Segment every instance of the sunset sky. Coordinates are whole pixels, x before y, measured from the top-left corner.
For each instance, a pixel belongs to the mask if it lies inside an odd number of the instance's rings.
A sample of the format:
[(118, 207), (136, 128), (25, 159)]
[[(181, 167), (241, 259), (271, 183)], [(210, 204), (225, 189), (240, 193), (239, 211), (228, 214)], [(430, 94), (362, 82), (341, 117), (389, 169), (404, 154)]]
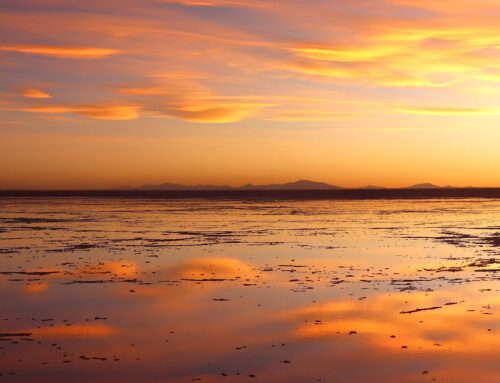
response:
[(1, 0), (0, 11), (0, 188), (96, 188), (164, 182), (230, 184), (284, 182), (304, 178), (350, 187), (367, 185), (400, 186), (421, 182), (460, 186), (500, 186), (500, 0), (185, 0)]

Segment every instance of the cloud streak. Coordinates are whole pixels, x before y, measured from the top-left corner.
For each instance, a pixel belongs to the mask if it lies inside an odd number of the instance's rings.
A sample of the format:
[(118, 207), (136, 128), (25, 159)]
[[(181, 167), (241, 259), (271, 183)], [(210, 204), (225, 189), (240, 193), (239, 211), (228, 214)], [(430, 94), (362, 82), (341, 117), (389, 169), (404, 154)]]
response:
[(38, 55), (70, 59), (99, 59), (109, 57), (121, 53), (120, 50), (106, 48), (86, 47), (53, 46), (43, 45), (16, 45), (14, 46), (1, 46), (0, 49), (2, 51), (33, 55)]
[(29, 113), (50, 114), (75, 114), (95, 119), (106, 120), (131, 120), (139, 118), (139, 108), (135, 106), (117, 106), (95, 105), (82, 105), (80, 106), (37, 106), (27, 107), (22, 110)]
[(22, 91), (22, 95), (27, 98), (44, 99), (52, 98), (51, 97), (51, 95), (41, 90), (35, 89), (25, 89)]

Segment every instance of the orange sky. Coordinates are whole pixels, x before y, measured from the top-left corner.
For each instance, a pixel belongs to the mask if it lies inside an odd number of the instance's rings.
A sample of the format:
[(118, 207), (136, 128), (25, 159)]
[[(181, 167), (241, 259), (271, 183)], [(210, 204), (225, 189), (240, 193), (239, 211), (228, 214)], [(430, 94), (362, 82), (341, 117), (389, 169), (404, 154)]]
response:
[(500, 186), (500, 2), (496, 0), (377, 0), (365, 1), (319, 0), (306, 1), (292, 0), (131, 0), (126, 2), (115, 0), (4, 0), (0, 5), (0, 188), (92, 188), (167, 182), (232, 184), (282, 182), (302, 178), (318, 180), (349, 187), (369, 184), (399, 186), (422, 182), (461, 186)]

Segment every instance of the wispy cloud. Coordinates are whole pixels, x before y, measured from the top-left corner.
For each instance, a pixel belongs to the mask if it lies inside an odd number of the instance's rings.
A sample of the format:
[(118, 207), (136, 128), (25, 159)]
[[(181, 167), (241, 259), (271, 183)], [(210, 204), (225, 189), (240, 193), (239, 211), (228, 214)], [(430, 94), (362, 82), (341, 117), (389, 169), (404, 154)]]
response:
[(51, 98), (51, 95), (41, 90), (35, 89), (25, 89), (22, 91), (22, 95), (27, 98), (31, 98), (44, 99)]
[(187, 6), (200, 7), (230, 7), (253, 8), (266, 8), (272, 6), (271, 2), (259, 0), (160, 0), (165, 3), (179, 4)]
[(240, 121), (249, 117), (256, 112), (256, 110), (263, 105), (257, 104), (228, 103), (215, 103), (211, 106), (193, 108), (181, 108), (169, 107), (164, 110), (165, 114), (190, 122), (211, 123), (228, 123)]
[(165, 78), (162, 83), (145, 84), (137, 86), (120, 87), (116, 88), (117, 93), (129, 96), (142, 105), (142, 109), (152, 114), (167, 116), (194, 123), (230, 123), (237, 122), (255, 115), (261, 109), (275, 105), (267, 102), (257, 102), (253, 100), (247, 100), (229, 96), (225, 97), (215, 94), (211, 90), (196, 83), (187, 73), (185, 76), (180, 76)]
[(5, 51), (26, 54), (48, 56), (60, 58), (81, 59), (95, 59), (104, 58), (121, 53), (120, 50), (106, 48), (88, 47), (51, 46), (45, 45), (14, 45), (8, 46), (0, 46), (0, 50)]
[(139, 108), (136, 106), (118, 106), (96, 105), (81, 105), (77, 106), (33, 106), (24, 108), (23, 111), (31, 113), (50, 114), (75, 114), (101, 120), (132, 120), (139, 117)]

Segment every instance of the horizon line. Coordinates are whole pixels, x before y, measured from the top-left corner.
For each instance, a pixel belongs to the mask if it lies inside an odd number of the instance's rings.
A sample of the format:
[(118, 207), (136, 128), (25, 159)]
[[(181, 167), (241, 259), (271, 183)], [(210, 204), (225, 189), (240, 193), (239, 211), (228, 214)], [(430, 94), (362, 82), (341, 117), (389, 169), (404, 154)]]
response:
[[(365, 184), (361, 186), (346, 187), (322, 181), (315, 181), (308, 179), (303, 178), (291, 181), (262, 184), (253, 184), (249, 182), (235, 185), (206, 183), (186, 184), (174, 182), (148, 183), (137, 186), (126, 185), (102, 187), (97, 188), (93, 187), (59, 188), (0, 188), (0, 191), (104, 191), (108, 190), (123, 191), (127, 190), (176, 191), (205, 190), (209, 191), (240, 190), (344, 190), (367, 190), (386, 189), (388, 190), (409, 189), (489, 189), (500, 188), (500, 186), (475, 186), (471, 185), (463, 186), (458, 186), (448, 185), (442, 186), (429, 182), (423, 182), (413, 183), (409, 185), (392, 187), (372, 184)], [(162, 187), (170, 187), (173, 189), (159, 189)], [(273, 187), (278, 189), (272, 189)]]
[(326, 188), (312, 188), (306, 189), (302, 188), (278, 189), (261, 189), (257, 188), (247, 189), (239, 187), (230, 187), (226, 189), (222, 185), (220, 189), (205, 189), (201, 188), (195, 189), (151, 189), (136, 187), (138, 188), (118, 188), (114, 187), (108, 188), (0, 188), (0, 192), (206, 192), (251, 192), (255, 191), (276, 192), (298, 191), (305, 192), (318, 192), (353, 191), (364, 191), (403, 190), (416, 191), (420, 190), (425, 191), (452, 190), (479, 189), (500, 189), (500, 186), (456, 186), (432, 187), (412, 188), (411, 186), (401, 187), (356, 187), (340, 187), (328, 189)]

